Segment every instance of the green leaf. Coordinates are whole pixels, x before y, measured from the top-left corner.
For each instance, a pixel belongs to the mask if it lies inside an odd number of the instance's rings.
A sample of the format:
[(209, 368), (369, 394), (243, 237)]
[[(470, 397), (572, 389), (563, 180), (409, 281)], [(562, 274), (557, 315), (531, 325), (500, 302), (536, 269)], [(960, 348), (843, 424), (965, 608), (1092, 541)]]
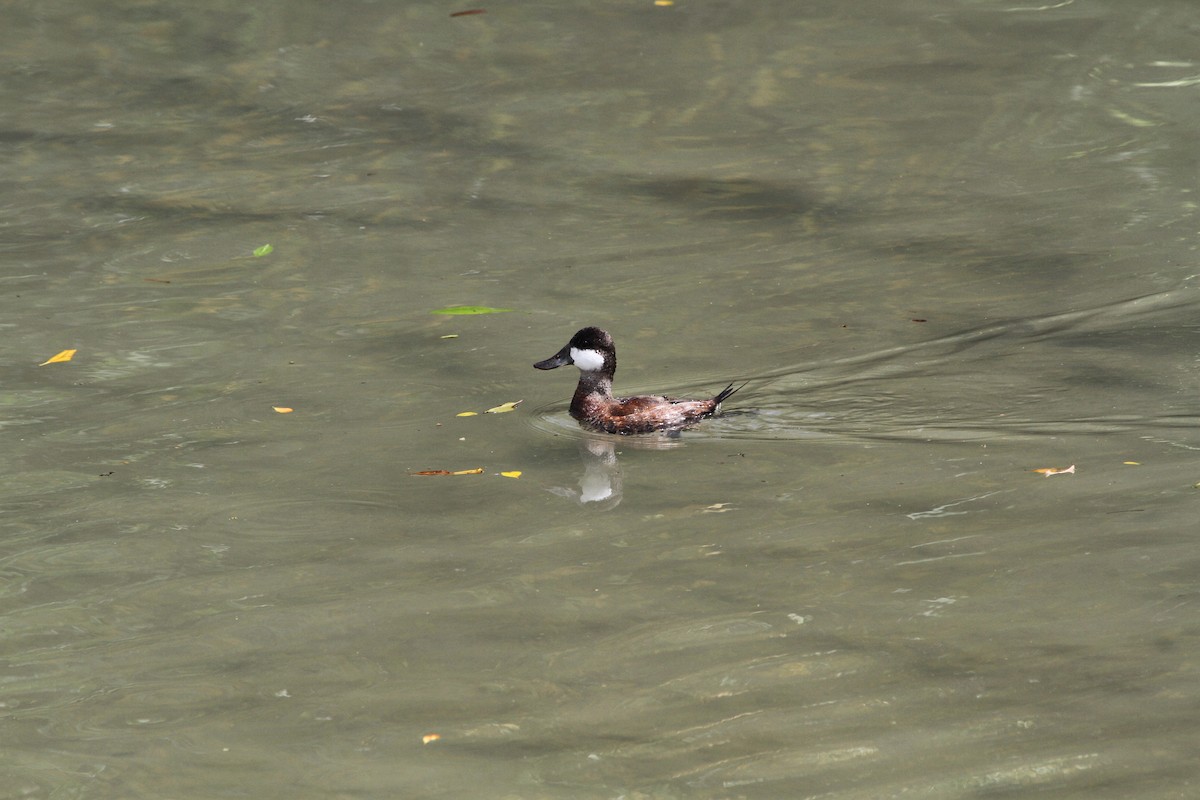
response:
[(446, 315), (476, 315), (500, 313), (510, 312), (514, 309), (504, 308), (496, 308), (480, 306), (453, 306), (432, 311), (431, 313)]
[(265, 244), (253, 250), (253, 255), (256, 257), (263, 257), (273, 252), (273, 245), (269, 244)]

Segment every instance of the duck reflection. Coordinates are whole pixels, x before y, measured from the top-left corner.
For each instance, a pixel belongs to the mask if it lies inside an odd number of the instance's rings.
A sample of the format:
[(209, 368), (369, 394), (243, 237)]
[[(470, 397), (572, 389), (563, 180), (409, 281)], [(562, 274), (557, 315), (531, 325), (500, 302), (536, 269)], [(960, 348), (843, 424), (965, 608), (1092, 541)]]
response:
[(591, 436), (577, 441), (583, 469), (578, 482), (578, 489), (570, 487), (550, 487), (549, 491), (559, 496), (571, 499), (585, 507), (606, 511), (616, 507), (623, 499), (623, 482), (617, 447), (637, 449), (658, 450), (675, 448), (685, 444), (677, 434), (661, 434), (633, 439), (616, 439), (606, 436)]

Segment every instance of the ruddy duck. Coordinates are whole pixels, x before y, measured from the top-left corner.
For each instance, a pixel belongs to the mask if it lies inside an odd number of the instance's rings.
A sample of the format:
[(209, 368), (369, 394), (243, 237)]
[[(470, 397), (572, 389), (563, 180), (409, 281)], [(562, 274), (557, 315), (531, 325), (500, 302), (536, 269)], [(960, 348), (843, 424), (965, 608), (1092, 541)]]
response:
[(545, 371), (574, 363), (581, 371), (579, 382), (571, 403), (569, 413), (582, 427), (614, 434), (635, 434), (683, 429), (717, 413), (721, 403), (744, 386), (735, 387), (732, 383), (714, 397), (706, 400), (683, 400), (654, 395), (614, 398), (612, 394), (612, 383), (616, 368), (616, 352), (612, 338), (607, 332), (595, 327), (587, 327), (577, 332), (566, 346), (553, 356), (532, 366)]

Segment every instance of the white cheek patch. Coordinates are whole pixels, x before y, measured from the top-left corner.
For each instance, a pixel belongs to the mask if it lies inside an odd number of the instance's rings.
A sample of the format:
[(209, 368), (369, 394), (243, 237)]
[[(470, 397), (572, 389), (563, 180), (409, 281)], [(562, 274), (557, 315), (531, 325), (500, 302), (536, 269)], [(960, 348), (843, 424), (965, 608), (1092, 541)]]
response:
[(597, 371), (601, 370), (604, 364), (604, 356), (600, 351), (589, 349), (582, 349), (572, 348), (570, 352), (573, 363), (580, 369), (584, 371)]

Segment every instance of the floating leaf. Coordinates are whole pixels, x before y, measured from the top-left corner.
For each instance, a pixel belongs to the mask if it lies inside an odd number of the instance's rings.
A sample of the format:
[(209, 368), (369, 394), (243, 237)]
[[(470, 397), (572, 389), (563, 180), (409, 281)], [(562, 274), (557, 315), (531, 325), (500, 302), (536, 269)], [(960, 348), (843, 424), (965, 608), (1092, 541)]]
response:
[(485, 413), (505, 413), (513, 411), (524, 400), (519, 400), (517, 401), (507, 402), (489, 409), (487, 409)]
[(1039, 473), (1047, 477), (1063, 474), (1074, 474), (1076, 471), (1076, 467), (1074, 464), (1066, 468), (1058, 468), (1052, 467), (1035, 469), (1034, 472)]
[(38, 365), (41, 366), (54, 363), (70, 362), (77, 351), (76, 349), (69, 349), (60, 352)]
[(273, 245), (269, 244), (265, 244), (253, 250), (254, 257), (262, 257), (268, 255), (273, 252)]
[(281, 414), (286, 414), (291, 413), (295, 410), (289, 407), (273, 406), (273, 410)]
[(422, 736), (422, 744), (428, 744), (440, 740), (441, 735), (436, 733), (430, 733)]
[(476, 315), (500, 313), (510, 312), (514, 309), (504, 308), (496, 308), (480, 306), (452, 306), (432, 311), (431, 313), (445, 315)]
[(409, 473), (412, 475), (427, 476), (471, 475), (476, 474), (481, 474), (485, 471), (481, 468), (457, 471), (439, 470), (428, 470)]
[(501, 476), (511, 478), (518, 478), (522, 475), (522, 471), (517, 471), (504, 471), (500, 473)]
[(451, 13), (449, 17), (457, 17), (477, 15), (486, 13), (486, 9), (470, 9)]
[(460, 412), (460, 413), (456, 414), (457, 417), (466, 417), (477, 416), (479, 412), (470, 411)]
[(1123, 464), (1126, 465), (1141, 465), (1141, 462), (1133, 461), (1124, 461)]
[(442, 339), (452, 339), (459, 338), (459, 334), (448, 334), (440, 337)]

